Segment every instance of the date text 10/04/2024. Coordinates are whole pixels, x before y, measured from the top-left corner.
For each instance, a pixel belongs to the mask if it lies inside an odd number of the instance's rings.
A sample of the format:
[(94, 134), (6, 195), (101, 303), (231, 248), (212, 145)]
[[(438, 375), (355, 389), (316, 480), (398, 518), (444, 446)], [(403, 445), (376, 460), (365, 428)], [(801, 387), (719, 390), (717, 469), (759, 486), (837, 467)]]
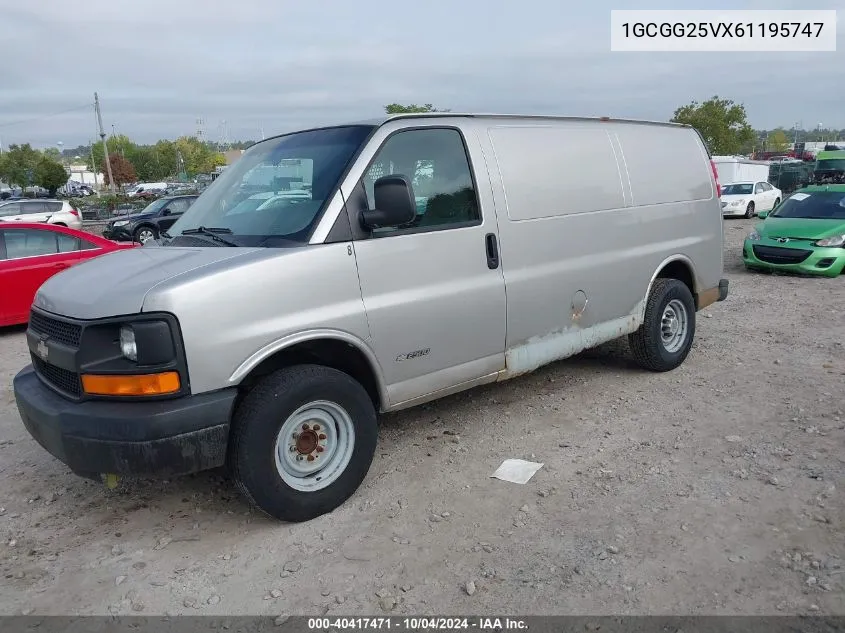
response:
[(370, 618), (362, 617), (352, 618), (308, 618), (308, 630), (354, 630), (358, 629), (367, 630), (396, 630), (411, 631), (434, 630), (476, 630), (485, 631), (528, 630), (528, 625), (524, 620), (506, 617), (479, 617), (475, 618), (457, 617), (374, 617)]

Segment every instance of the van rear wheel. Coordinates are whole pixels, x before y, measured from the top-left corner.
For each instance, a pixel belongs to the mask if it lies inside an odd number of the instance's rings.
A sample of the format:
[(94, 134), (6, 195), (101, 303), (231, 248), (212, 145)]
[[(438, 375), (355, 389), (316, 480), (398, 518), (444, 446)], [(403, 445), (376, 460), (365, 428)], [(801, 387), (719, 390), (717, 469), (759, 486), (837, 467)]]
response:
[(673, 370), (682, 364), (689, 353), (695, 334), (695, 306), (692, 294), (686, 284), (676, 279), (657, 278), (647, 300), (644, 321), (637, 331), (629, 335), (629, 344), (636, 362), (642, 367), (651, 371), (662, 372)]
[(318, 365), (300, 365), (279, 370), (263, 378), (244, 398), (234, 414), (229, 451), (229, 463), (237, 486), (250, 502), (273, 518), (293, 522), (306, 521), (332, 511), (350, 498), (365, 478), (374, 457), (378, 431), (376, 411), (370, 396), (358, 382), (343, 372)]

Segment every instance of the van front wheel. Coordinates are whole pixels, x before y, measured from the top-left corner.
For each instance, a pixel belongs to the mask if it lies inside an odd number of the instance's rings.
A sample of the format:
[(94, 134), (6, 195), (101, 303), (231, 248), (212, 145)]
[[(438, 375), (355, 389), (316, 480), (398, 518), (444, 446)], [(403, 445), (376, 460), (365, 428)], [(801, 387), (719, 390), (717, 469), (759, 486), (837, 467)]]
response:
[(662, 372), (673, 370), (682, 364), (689, 353), (695, 334), (695, 307), (693, 297), (688, 287), (682, 282), (675, 279), (657, 278), (654, 283), (646, 305), (644, 321), (637, 331), (629, 335), (629, 344), (636, 362), (642, 367), (651, 371)]
[(374, 405), (365, 389), (355, 380), (343, 372), (318, 365), (301, 365), (279, 370), (263, 378), (244, 398), (234, 415), (229, 452), (229, 462), (236, 484), (249, 501), (273, 518), (293, 522), (307, 521), (334, 510), (352, 496), (364, 479), (373, 460), (377, 438), (377, 418)]

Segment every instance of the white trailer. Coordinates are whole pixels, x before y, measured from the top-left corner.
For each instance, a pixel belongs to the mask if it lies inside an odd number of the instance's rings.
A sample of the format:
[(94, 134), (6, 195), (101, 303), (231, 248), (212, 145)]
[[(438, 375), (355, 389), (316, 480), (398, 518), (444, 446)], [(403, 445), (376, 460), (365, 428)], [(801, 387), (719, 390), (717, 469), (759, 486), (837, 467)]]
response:
[(768, 181), (770, 162), (766, 161), (759, 161), (733, 156), (714, 156), (712, 159), (717, 171), (719, 177), (719, 181), (722, 185), (731, 183)]

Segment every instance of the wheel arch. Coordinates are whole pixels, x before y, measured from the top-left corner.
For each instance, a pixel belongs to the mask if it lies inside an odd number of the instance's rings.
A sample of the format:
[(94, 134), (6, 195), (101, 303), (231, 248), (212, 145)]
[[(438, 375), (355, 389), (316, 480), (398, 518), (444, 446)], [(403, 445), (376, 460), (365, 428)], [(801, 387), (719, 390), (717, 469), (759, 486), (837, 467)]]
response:
[(241, 387), (248, 387), (264, 376), (278, 369), (298, 364), (311, 363), (333, 368), (348, 374), (362, 385), (370, 396), (377, 410), (384, 410), (388, 405), (387, 392), (380, 366), (372, 349), (363, 341), (354, 335), (340, 330), (319, 329), (288, 336), (266, 345), (243, 362), (230, 376), (229, 383)]
[(655, 281), (659, 278), (669, 278), (676, 279), (684, 283), (689, 289), (693, 297), (695, 303), (697, 306), (697, 285), (694, 271), (695, 269), (693, 262), (688, 256), (681, 254), (673, 254), (662, 261), (657, 267), (652, 275), (641, 303), (640, 314), (640, 322), (644, 320), (645, 316), (646, 304), (651, 293)]

